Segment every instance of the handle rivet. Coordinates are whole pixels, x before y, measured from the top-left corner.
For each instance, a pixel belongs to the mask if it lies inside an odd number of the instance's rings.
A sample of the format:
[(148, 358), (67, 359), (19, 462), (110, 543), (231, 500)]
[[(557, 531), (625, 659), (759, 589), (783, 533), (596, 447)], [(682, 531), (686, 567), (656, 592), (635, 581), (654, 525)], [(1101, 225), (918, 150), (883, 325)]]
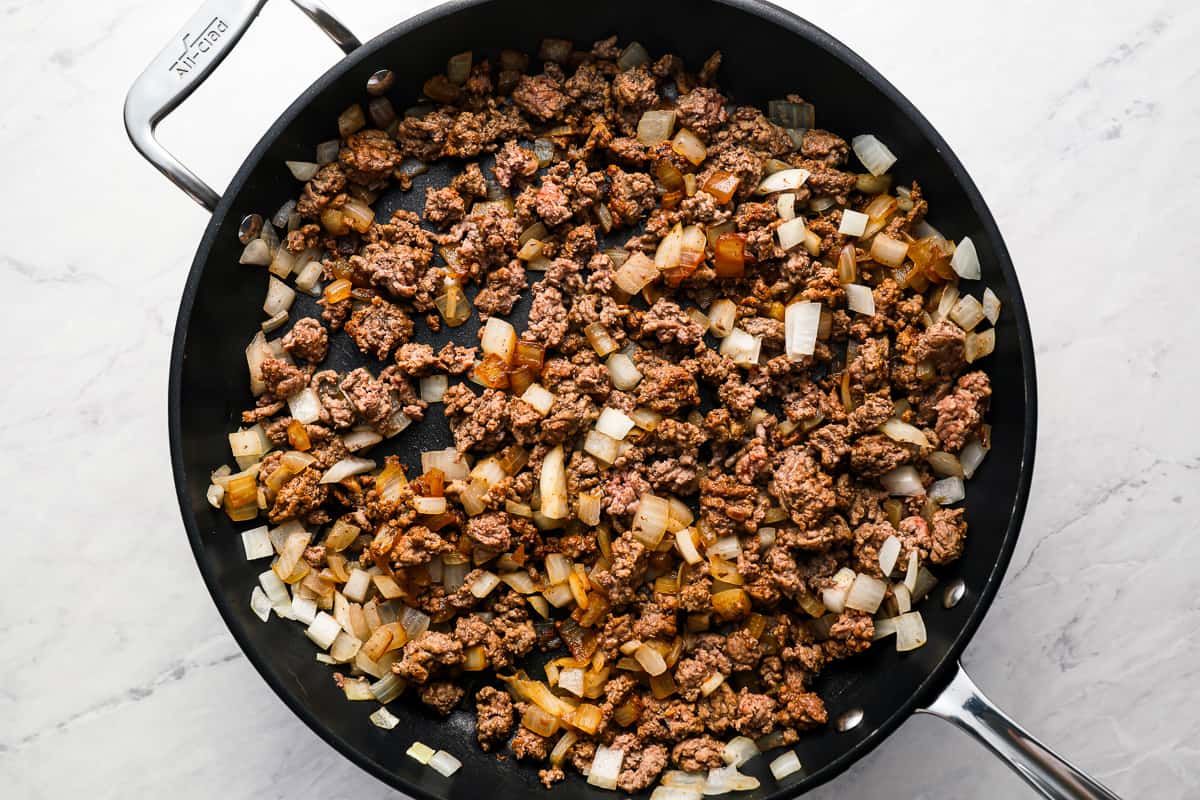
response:
[(394, 82), (394, 73), (389, 69), (382, 69), (372, 74), (368, 79), (366, 88), (368, 93), (374, 96), (379, 96), (384, 94), (390, 90)]
[(841, 732), (847, 732), (857, 727), (863, 721), (864, 713), (861, 708), (854, 708), (843, 713), (836, 719), (835, 724), (836, 729)]
[(944, 607), (948, 609), (956, 606), (966, 594), (966, 588), (964, 580), (960, 578), (951, 582), (946, 588), (944, 593), (943, 602)]

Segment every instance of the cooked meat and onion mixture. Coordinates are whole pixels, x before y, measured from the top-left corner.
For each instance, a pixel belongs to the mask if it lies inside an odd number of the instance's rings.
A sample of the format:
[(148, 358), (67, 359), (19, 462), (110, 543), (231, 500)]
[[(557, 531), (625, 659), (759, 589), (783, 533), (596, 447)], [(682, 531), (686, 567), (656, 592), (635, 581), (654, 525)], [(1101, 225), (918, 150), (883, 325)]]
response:
[[(829, 663), (855, 655), (888, 636), (902, 652), (925, 643), (918, 602), (936, 582), (929, 569), (960, 558), (966, 535), (964, 487), (988, 448), (989, 378), (971, 364), (992, 351), (999, 301), (989, 289), (977, 300), (958, 281), (981, 277), (974, 245), (945, 238), (923, 220), (929, 207), (918, 184), (894, 185), (892, 152), (872, 135), (846, 140), (815, 125), (813, 106), (792, 94), (761, 109), (733, 104), (718, 86), (719, 52), (691, 74), (676, 55), (652, 60), (641, 46), (607, 39), (582, 52), (563, 40), (545, 40), (538, 58), (505, 50), (496, 63), (463, 52), (424, 84), (421, 104), (397, 116), (388, 71), (372, 77), (366, 108), (353, 104), (337, 120), (339, 139), (319, 145), (315, 162), (288, 162), (304, 189), (269, 221), (251, 216), (243, 226), (244, 262), (268, 267), (267, 320), (246, 351), (255, 405), (228, 439), (241, 472), (215, 471), (209, 499), (236, 521), (268, 523), (243, 533), (247, 558), (273, 559), (250, 601), (257, 614), (299, 620), (348, 698), (387, 704), (409, 694), (440, 714), (474, 706), (480, 747), (536, 763), (548, 787), (574, 768), (598, 786), (634, 793), (660, 781), (676, 798), (758, 786), (736, 768), (759, 751), (789, 745), (828, 717), (813, 681)], [(441, 403), (454, 446), (420, 454), (420, 472), (375, 451), (411, 452), (403, 432), (423, 418)], [(358, 367), (343, 371), (323, 365), (339, 330), (363, 353)], [(408, 754), (448, 774), (459, 762), (416, 742)], [(313, 315), (287, 323), (298, 291), (320, 299)], [(430, 333), (461, 326), (459, 344), (429, 345)], [(454, 178), (434, 186), (426, 165), (443, 158)], [(801, 768), (793, 752), (771, 764), (777, 778)], [(397, 198), (424, 211), (378, 211)], [(390, 728), (397, 718), (382, 707), (370, 719)]]

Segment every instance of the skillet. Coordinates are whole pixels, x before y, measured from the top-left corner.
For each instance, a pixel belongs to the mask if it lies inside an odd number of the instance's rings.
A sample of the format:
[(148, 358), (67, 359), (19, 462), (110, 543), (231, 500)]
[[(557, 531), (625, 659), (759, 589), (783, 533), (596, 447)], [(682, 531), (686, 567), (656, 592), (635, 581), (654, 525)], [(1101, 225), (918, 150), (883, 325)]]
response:
[[(761, 0), (612, 0), (599, 4), (504, 0), (456, 0), (414, 17), (363, 44), (315, 0), (292, 0), (348, 54), (293, 102), (254, 147), (223, 194), (216, 193), (157, 143), (153, 128), (197, 87), (235, 45), (267, 0), (208, 0), (136, 81), (126, 100), (125, 123), (134, 146), (160, 171), (213, 214), (189, 271), (177, 320), (171, 358), (168, 403), (172, 467), (186, 533), (214, 602), (246, 656), (281, 699), (315, 732), (355, 763), (394, 788), (426, 800), (541, 793), (535, 768), (497, 760), (477, 749), (471, 715), (462, 710), (443, 720), (415, 704), (394, 703), (402, 725), (388, 732), (368, 724), (363, 704), (347, 703), (306, 639), (290, 624), (261, 624), (246, 602), (260, 567), (245, 561), (235, 526), (204, 499), (211, 468), (229, 459), (225, 434), (236, 425), (240, 409), (252, 405), (243, 367), (246, 338), (261, 322), (261, 279), (238, 264), (238, 228), (247, 213), (272, 211), (296, 193), (284, 160), (309, 160), (316, 143), (336, 137), (335, 118), (347, 105), (363, 100), (366, 81), (375, 70), (390, 67), (398, 78), (389, 95), (398, 109), (415, 102), (421, 80), (442, 70), (449, 56), (464, 50), (494, 57), (502, 46), (536, 52), (540, 38), (557, 35), (584, 45), (616, 33), (623, 43), (637, 39), (653, 53), (677, 52), (692, 66), (718, 48), (725, 54), (719, 81), (740, 103), (760, 106), (793, 91), (816, 104), (821, 126), (847, 136), (874, 132), (901, 157), (894, 174), (903, 183), (919, 177), (939, 228), (955, 238), (970, 235), (978, 250), (985, 279), (1004, 303), (994, 352), (986, 365), (994, 386), (991, 409), (993, 447), (970, 486), (970, 542), (964, 559), (941, 571), (937, 593), (923, 605), (929, 643), (905, 655), (880, 647), (830, 667), (816, 684), (830, 711), (831, 725), (804, 735), (795, 748), (805, 769), (777, 783), (757, 758), (743, 768), (763, 783), (744, 800), (784, 800), (826, 782), (874, 749), (913, 712), (946, 718), (1004, 760), (1044, 797), (1092, 800), (1117, 796), (1050, 751), (999, 710), (976, 688), (957, 662), (1001, 585), (1021, 525), (1032, 475), (1036, 425), (1036, 385), (1031, 332), (1015, 271), (993, 217), (961, 164), (931, 125), (893, 86), (847, 47), (808, 22)], [(420, 451), (449, 444), (439, 410), (426, 419), (375, 451), (381, 456), (394, 451), (412, 468)], [(419, 211), (424, 186), (446, 184), (455, 167), (435, 164), (410, 193), (386, 193), (375, 205), (381, 215), (401, 207)], [(403, 755), (413, 739), (457, 754), (465, 766), (448, 780)], [(612, 799), (573, 775), (552, 791), (557, 800)], [(362, 364), (364, 357), (338, 337), (326, 365), (342, 371)], [(434, 347), (452, 339), (474, 345), (475, 328), (469, 324), (431, 337)], [(315, 312), (311, 299), (297, 300), (295, 319)], [(521, 327), (528, 304), (509, 317)]]

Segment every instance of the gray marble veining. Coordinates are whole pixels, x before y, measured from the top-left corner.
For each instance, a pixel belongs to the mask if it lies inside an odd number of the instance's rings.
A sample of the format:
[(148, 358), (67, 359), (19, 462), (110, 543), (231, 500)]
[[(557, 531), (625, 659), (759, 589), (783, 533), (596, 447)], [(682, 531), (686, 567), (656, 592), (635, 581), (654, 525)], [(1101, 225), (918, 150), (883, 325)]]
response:
[[(1126, 797), (1182, 798), (1200, 796), (1200, 593), (1195, 575), (1200, 564), (1200, 419), (1192, 400), (1200, 387), (1194, 302), (1200, 134), (1200, 6), (1183, 0), (1046, 4), (940, 0), (913, 5), (852, 0), (831, 6), (784, 2), (848, 43), (910, 96), (962, 157), (995, 213), (1018, 265), (1037, 341), (1041, 409), (1035, 485), (1020, 544), (996, 603), (964, 658), (979, 686), (1026, 726)], [(191, 0), (78, 3), (27, 0), (0, 5), (0, 152), (7, 153), (0, 205), (0, 273), (7, 382), (0, 392), (0, 486), (7, 487), (0, 510), (9, 564), (0, 611), (0, 780), (12, 798), (174, 796), (385, 798), (393, 794), (340, 757), (291, 716), (250, 668), (215, 613), (192, 562), (175, 508), (165, 438), (166, 365), (178, 296), (206, 216), (134, 155), (121, 129), (120, 102), (132, 79), (193, 9)], [(161, 132), (166, 145), (214, 186), (222, 186), (263, 128), (338, 53), (287, 3), (270, 4), (232, 57)], [(1031, 797), (1019, 781), (970, 742), (934, 719), (916, 718), (844, 777), (809, 796), (978, 800)], [(353, 30), (368, 36), (431, 2), (336, 1)]]

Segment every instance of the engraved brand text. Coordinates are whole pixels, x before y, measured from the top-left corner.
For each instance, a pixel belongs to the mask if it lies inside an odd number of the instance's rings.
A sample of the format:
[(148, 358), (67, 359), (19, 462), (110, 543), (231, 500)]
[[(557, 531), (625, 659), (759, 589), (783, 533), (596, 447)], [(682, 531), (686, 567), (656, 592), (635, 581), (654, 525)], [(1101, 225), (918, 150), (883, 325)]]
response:
[(215, 17), (197, 34), (183, 34), (182, 39), (182, 53), (170, 66), (171, 71), (181, 77), (188, 75), (218, 43), (223, 35), (229, 30), (228, 24), (219, 17)]

